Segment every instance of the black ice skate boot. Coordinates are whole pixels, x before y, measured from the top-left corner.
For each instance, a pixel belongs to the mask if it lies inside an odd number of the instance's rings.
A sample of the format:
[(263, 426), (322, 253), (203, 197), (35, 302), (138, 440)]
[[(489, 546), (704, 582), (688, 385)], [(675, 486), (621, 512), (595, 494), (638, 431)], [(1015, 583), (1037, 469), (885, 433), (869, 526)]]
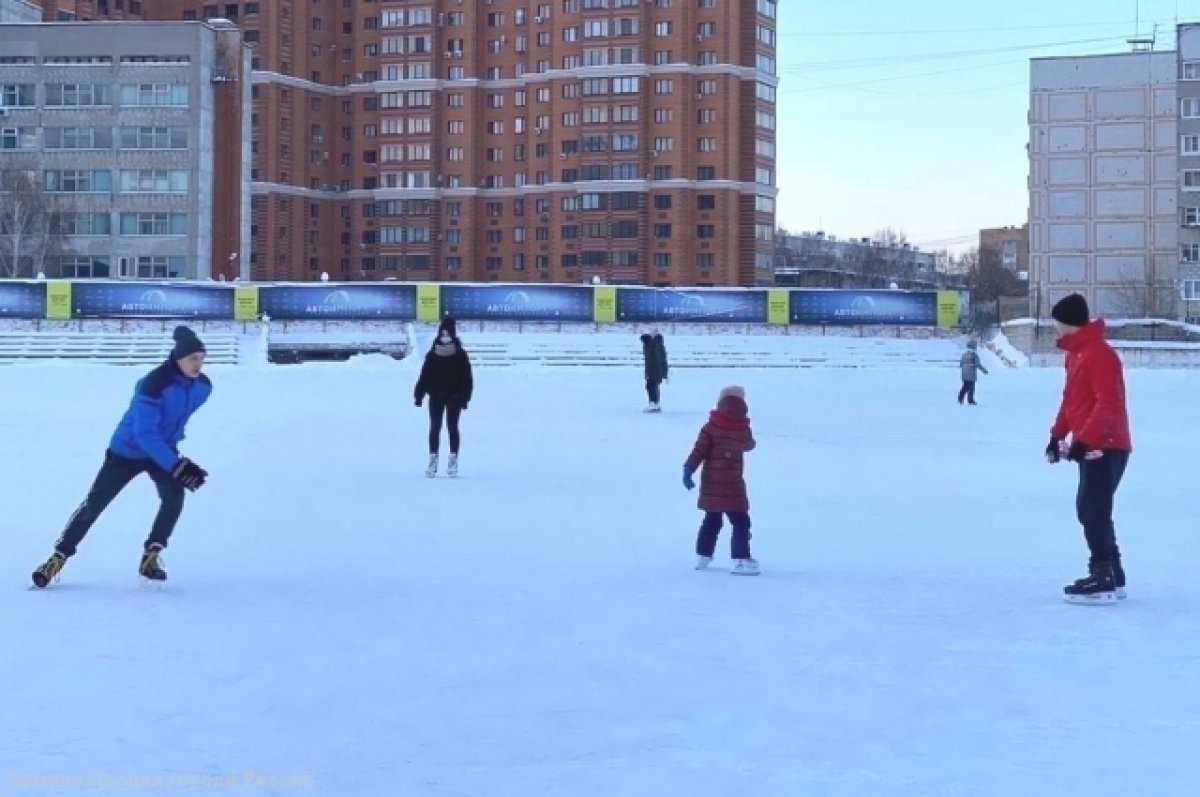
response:
[(67, 559), (62, 553), (55, 551), (32, 575), (32, 580), (35, 586), (39, 588), (45, 588), (52, 581), (56, 580)]
[(1112, 566), (1104, 564), (1095, 564), (1089, 568), (1091, 572), (1087, 577), (1078, 580), (1064, 588), (1064, 597), (1068, 602), (1088, 604), (1097, 604), (1114, 603), (1118, 600), (1114, 572)]
[(139, 568), (140, 575), (149, 580), (161, 582), (167, 580), (167, 575), (162, 566), (161, 554), (162, 546), (158, 544), (150, 544), (144, 551)]
[[(1127, 598), (1126, 583), (1126, 575), (1119, 557), (1114, 560), (1113, 569), (1115, 593), (1118, 600), (1123, 600)], [(1089, 559), (1088, 570), (1089, 568), (1089, 574), (1093, 573), (1097, 565), (1094, 560)], [(1087, 580), (1087, 577), (1076, 580), (1075, 585), (1078, 585)]]

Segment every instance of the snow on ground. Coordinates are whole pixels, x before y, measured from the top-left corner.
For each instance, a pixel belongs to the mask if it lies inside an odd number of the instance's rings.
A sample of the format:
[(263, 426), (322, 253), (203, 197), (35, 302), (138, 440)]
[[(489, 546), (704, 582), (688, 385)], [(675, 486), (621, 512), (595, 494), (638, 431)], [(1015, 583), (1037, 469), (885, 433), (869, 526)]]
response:
[[(1200, 631), (1194, 574), (1200, 551), (1185, 497), (1192, 491), (1190, 373), (1141, 370), (1128, 375), (1136, 450), (1118, 500), (1118, 529), (1127, 557), (1131, 599), (1113, 608), (1062, 604), (1059, 587), (1082, 572), (1086, 550), (1073, 518), (1074, 472), (1040, 459), (1061, 386), (1059, 369), (994, 370), (979, 383), (979, 408), (957, 406), (958, 369), (676, 371), (664, 391), (665, 414), (646, 416), (639, 370), (480, 370), (476, 398), (464, 418), (463, 475), (458, 481), (423, 478), (426, 412), (412, 406), (413, 364), (375, 357), (339, 364), (213, 370), (215, 397), (195, 419), (183, 449), (213, 474), (189, 504), (166, 560), (171, 579), (161, 593), (140, 590), (133, 569), (156, 502), (151, 484), (140, 480), (110, 508), (52, 589), (25, 588), (91, 478), (138, 370), (82, 366), (3, 369), (0, 480), (6, 491), (0, 539), (0, 685), (0, 794), (191, 794), (467, 797), (658, 795), (722, 796), (1063, 795), (1083, 789), (1093, 797), (1194, 795), (1194, 751), (1200, 747)], [(720, 386), (744, 383), (759, 444), (747, 466), (761, 578), (727, 576), (728, 536), (722, 535), (717, 571), (693, 572), (694, 496), (680, 486), (680, 466)]]

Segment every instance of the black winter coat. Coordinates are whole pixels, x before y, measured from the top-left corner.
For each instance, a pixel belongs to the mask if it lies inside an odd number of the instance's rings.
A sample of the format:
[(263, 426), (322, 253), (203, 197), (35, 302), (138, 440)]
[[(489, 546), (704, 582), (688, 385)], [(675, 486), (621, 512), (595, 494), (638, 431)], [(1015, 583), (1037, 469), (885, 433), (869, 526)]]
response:
[(641, 336), (645, 366), (645, 378), (651, 382), (661, 382), (668, 377), (668, 365), (664, 343), (660, 335), (652, 338), (649, 334), (645, 334)]
[(421, 401), (427, 396), (451, 406), (464, 407), (471, 401), (473, 390), (473, 377), (469, 357), (457, 339), (454, 344), (454, 352), (450, 354), (438, 354), (441, 344), (436, 344), (427, 354), (418, 380), (414, 390), (414, 400)]

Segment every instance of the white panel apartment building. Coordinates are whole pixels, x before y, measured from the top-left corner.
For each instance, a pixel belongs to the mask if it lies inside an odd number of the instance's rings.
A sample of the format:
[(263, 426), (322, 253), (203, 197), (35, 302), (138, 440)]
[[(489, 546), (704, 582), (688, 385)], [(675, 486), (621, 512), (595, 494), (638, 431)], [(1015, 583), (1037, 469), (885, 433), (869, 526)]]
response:
[(1176, 52), (1140, 52), (1097, 56), (1037, 59), (1031, 63), (1029, 218), (1031, 269), (1031, 314), (1045, 319), (1053, 303), (1072, 291), (1085, 295), (1094, 312), (1112, 317), (1175, 316), (1180, 312), (1180, 198), (1183, 175), (1180, 170), (1177, 77), (1181, 71)]

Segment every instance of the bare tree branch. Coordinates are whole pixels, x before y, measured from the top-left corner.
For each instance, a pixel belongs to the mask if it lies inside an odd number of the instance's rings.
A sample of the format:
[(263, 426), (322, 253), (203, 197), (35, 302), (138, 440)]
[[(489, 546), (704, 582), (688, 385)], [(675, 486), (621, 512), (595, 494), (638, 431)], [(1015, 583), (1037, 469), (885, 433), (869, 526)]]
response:
[(44, 272), (49, 258), (61, 248), (62, 238), (53, 222), (54, 205), (37, 180), (35, 172), (11, 169), (0, 172), (0, 276), (11, 278), (32, 277)]

